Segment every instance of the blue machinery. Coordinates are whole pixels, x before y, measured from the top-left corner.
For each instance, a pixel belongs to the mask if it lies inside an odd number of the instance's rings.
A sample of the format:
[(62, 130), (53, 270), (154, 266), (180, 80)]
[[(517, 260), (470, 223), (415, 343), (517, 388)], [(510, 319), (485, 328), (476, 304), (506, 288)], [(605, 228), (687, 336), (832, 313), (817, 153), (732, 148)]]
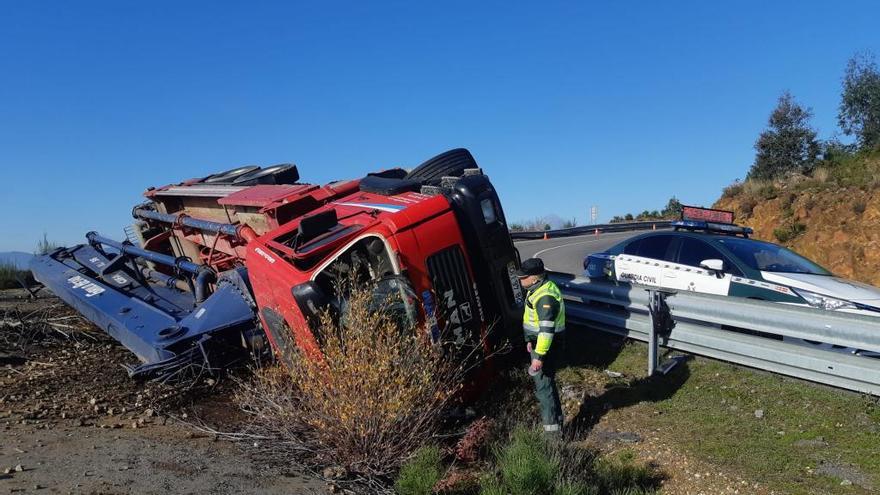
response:
[[(245, 267), (217, 274), (209, 266), (195, 264), (190, 260), (146, 250), (90, 232), (87, 236), (88, 243), (62, 249), (34, 258), (30, 266), (35, 278), (60, 298), (125, 346), (139, 358), (140, 363), (126, 368), (132, 376), (167, 380), (184, 375), (187, 370), (222, 367), (242, 354), (242, 345), (261, 333), (257, 323)], [(143, 209), (134, 211), (136, 216), (234, 236), (239, 234), (237, 226), (163, 214)], [(138, 260), (146, 260), (169, 268), (171, 275), (146, 268)], [(211, 284), (215, 284), (214, 292), (209, 293)]]

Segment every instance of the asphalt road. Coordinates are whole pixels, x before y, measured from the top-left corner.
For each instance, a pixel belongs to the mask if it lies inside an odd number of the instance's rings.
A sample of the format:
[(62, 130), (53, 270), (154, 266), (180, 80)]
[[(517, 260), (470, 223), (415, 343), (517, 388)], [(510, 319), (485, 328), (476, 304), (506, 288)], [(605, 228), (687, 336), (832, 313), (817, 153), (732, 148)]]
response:
[(554, 238), (543, 240), (527, 240), (515, 242), (522, 260), (532, 257), (540, 258), (545, 262), (545, 267), (549, 270), (580, 275), (583, 271), (583, 260), (589, 254), (602, 251), (626, 239), (647, 232), (645, 231), (630, 231), (632, 232), (601, 233), (597, 236), (591, 235)]

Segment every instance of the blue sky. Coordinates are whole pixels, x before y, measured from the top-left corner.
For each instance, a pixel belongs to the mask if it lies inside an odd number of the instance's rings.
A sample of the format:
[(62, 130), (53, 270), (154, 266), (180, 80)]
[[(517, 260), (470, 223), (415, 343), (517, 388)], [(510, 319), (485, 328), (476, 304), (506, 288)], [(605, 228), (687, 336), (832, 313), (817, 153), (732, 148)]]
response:
[(298, 163), (303, 180), (320, 183), (393, 166), (410, 167), (437, 153), (459, 145), (470, 149), (496, 184), (511, 222), (551, 214), (584, 221), (591, 205), (599, 205), (601, 221), (617, 214), (661, 208), (672, 194), (691, 204), (712, 204), (723, 186), (745, 175), (753, 157), (752, 146), (779, 94), (787, 89), (815, 112), (814, 124), (822, 137), (834, 136), (841, 75), (847, 59), (858, 50), (880, 53), (879, 2), (336, 2), (92, 2), (0, 2), (0, 168), (5, 186), (0, 202), (6, 215), (0, 250), (31, 250), (43, 232), (61, 243), (77, 243), (89, 229), (119, 238), (143, 189), (244, 164)]

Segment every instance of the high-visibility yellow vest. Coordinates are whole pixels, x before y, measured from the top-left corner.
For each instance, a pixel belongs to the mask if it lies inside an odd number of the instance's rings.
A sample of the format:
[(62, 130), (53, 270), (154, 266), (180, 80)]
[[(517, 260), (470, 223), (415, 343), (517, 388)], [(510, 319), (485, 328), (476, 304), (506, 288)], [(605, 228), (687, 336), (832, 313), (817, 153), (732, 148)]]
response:
[[(540, 355), (546, 354), (549, 349), (554, 334), (565, 330), (565, 311), (561, 292), (558, 287), (553, 281), (547, 280), (538, 288), (528, 295), (523, 314), (523, 328), (527, 339), (537, 338), (535, 352)], [(539, 319), (537, 308), (538, 301), (545, 296), (549, 296), (555, 299), (559, 304), (559, 310), (554, 320), (550, 321), (543, 321)]]

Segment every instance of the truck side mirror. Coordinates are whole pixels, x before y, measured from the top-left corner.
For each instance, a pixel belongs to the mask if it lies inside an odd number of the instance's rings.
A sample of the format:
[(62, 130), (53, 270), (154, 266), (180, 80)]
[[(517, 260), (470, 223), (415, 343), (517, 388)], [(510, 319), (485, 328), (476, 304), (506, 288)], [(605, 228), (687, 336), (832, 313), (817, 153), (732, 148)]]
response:
[(321, 313), (330, 302), (330, 298), (315, 281), (310, 281), (295, 286), (290, 290), (293, 296), (304, 316), (312, 324), (320, 320)]
[(724, 268), (723, 260), (719, 259), (707, 259), (700, 262), (700, 267), (710, 271), (717, 272), (723, 272)]

